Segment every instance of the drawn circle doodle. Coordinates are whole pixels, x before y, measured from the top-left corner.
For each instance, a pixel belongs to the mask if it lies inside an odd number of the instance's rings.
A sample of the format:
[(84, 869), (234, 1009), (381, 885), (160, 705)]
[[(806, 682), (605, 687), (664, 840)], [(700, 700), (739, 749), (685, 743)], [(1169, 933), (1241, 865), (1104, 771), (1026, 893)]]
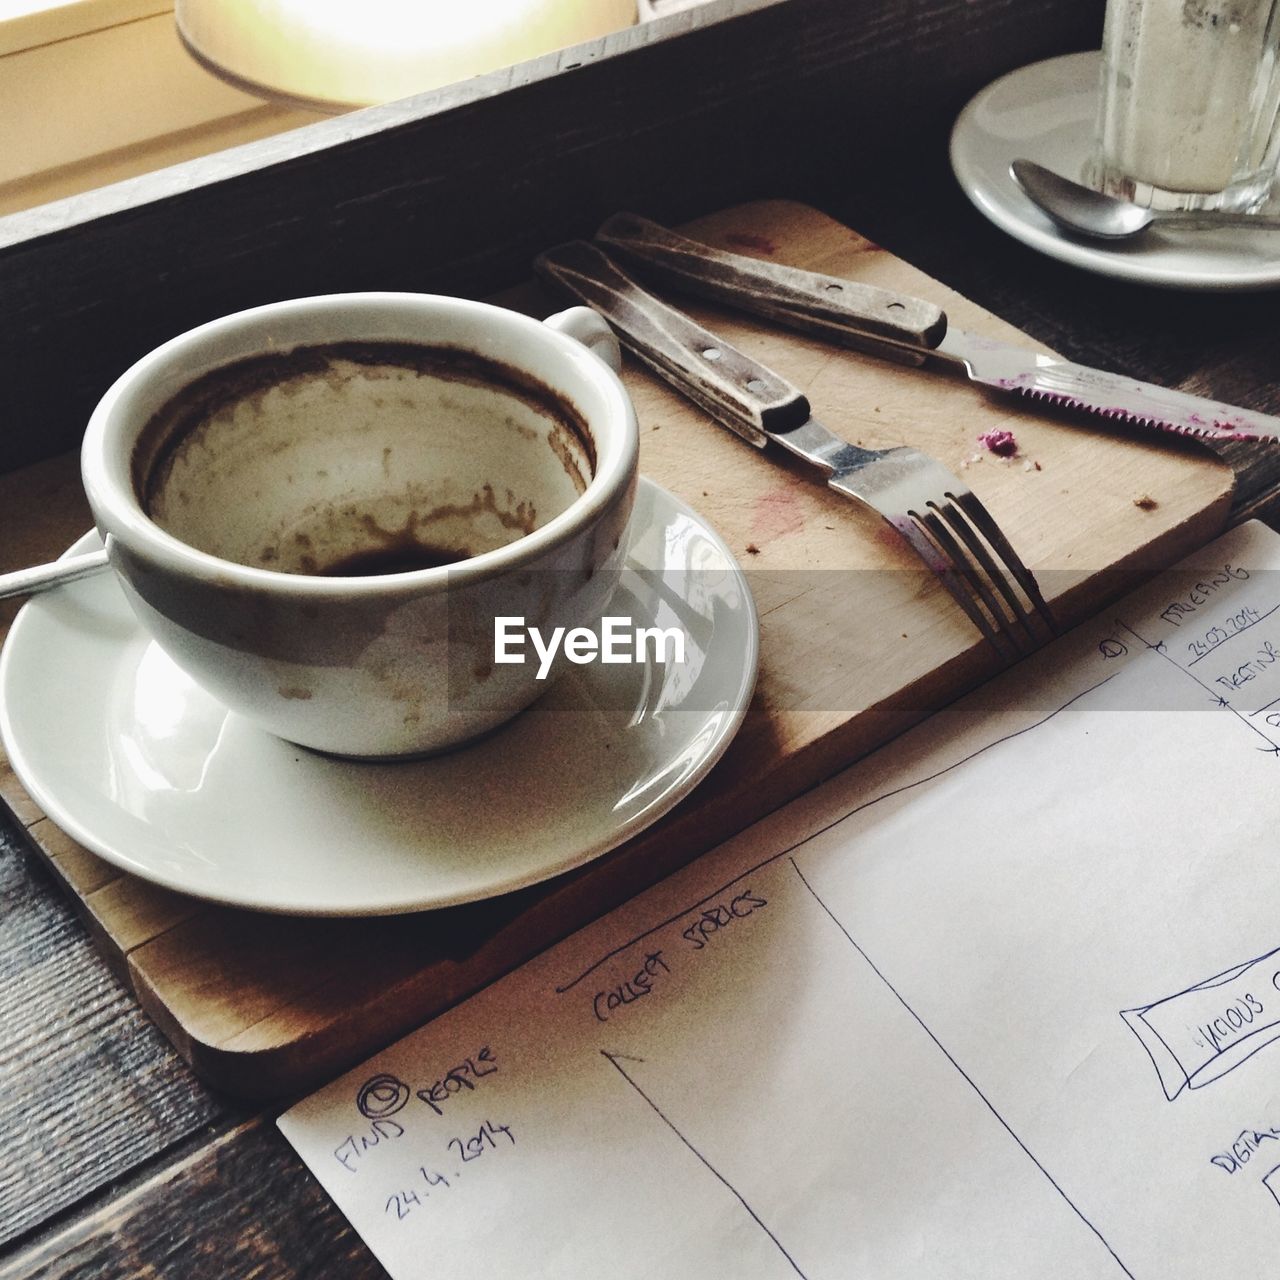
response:
[(362, 1115), (371, 1120), (386, 1118), (400, 1111), (407, 1103), (411, 1095), (409, 1087), (393, 1075), (382, 1073), (370, 1078), (361, 1087), (357, 1096), (357, 1106)]

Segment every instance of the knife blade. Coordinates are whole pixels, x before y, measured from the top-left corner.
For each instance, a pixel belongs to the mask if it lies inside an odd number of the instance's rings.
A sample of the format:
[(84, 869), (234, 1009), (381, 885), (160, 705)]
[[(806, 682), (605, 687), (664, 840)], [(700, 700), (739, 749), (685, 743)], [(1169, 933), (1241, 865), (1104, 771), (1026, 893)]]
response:
[(620, 213), (607, 220), (595, 234), (596, 243), (671, 287), (711, 299), (846, 346), (912, 364), (936, 361), (962, 370), (969, 380), (995, 390), (1090, 412), (1101, 417), (1210, 440), (1280, 440), (1280, 418), (1041, 354), (1006, 342), (953, 328), (939, 307), (910, 296), (720, 250), (688, 238), (632, 213)]

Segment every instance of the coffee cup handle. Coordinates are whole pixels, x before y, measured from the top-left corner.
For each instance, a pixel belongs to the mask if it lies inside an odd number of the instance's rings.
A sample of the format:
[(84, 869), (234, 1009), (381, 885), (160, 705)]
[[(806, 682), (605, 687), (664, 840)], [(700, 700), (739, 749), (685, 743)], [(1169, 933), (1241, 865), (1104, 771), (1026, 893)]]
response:
[(619, 343), (608, 323), (597, 313), (588, 307), (575, 306), (549, 316), (543, 322), (547, 326), (576, 340), (586, 347), (616, 373), (621, 371), (622, 364)]

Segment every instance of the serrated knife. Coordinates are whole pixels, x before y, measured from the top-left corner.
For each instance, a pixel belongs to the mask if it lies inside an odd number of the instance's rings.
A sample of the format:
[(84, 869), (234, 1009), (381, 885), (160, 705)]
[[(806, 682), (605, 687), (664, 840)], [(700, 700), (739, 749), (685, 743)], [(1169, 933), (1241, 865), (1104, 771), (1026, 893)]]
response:
[(661, 282), (862, 351), (917, 365), (933, 359), (960, 367), (970, 380), (1001, 392), (1015, 393), (1143, 426), (1219, 441), (1280, 439), (1280, 418), (1143, 382), (1128, 376), (1076, 364), (951, 327), (942, 309), (927, 301), (835, 277), (726, 252), (685, 237), (637, 215), (622, 212), (607, 220), (596, 233), (595, 242)]

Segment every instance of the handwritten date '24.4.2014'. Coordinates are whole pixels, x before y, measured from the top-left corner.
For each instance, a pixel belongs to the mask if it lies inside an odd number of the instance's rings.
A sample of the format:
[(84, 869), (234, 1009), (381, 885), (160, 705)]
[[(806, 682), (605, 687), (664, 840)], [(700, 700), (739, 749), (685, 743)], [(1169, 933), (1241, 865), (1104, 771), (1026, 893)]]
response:
[[(416, 1209), (421, 1208), (432, 1193), (450, 1189), (462, 1175), (460, 1168), (453, 1172), (452, 1177), (422, 1165), (417, 1171), (422, 1184), (408, 1187), (389, 1196), (384, 1211), (398, 1220), (404, 1220)], [(451, 1138), (446, 1145), (446, 1153), (459, 1166), (477, 1159), (491, 1151), (500, 1150), (508, 1144), (513, 1147), (517, 1141), (509, 1126), (486, 1120), (474, 1135)], [(506, 1143), (499, 1143), (499, 1137), (506, 1138)]]

